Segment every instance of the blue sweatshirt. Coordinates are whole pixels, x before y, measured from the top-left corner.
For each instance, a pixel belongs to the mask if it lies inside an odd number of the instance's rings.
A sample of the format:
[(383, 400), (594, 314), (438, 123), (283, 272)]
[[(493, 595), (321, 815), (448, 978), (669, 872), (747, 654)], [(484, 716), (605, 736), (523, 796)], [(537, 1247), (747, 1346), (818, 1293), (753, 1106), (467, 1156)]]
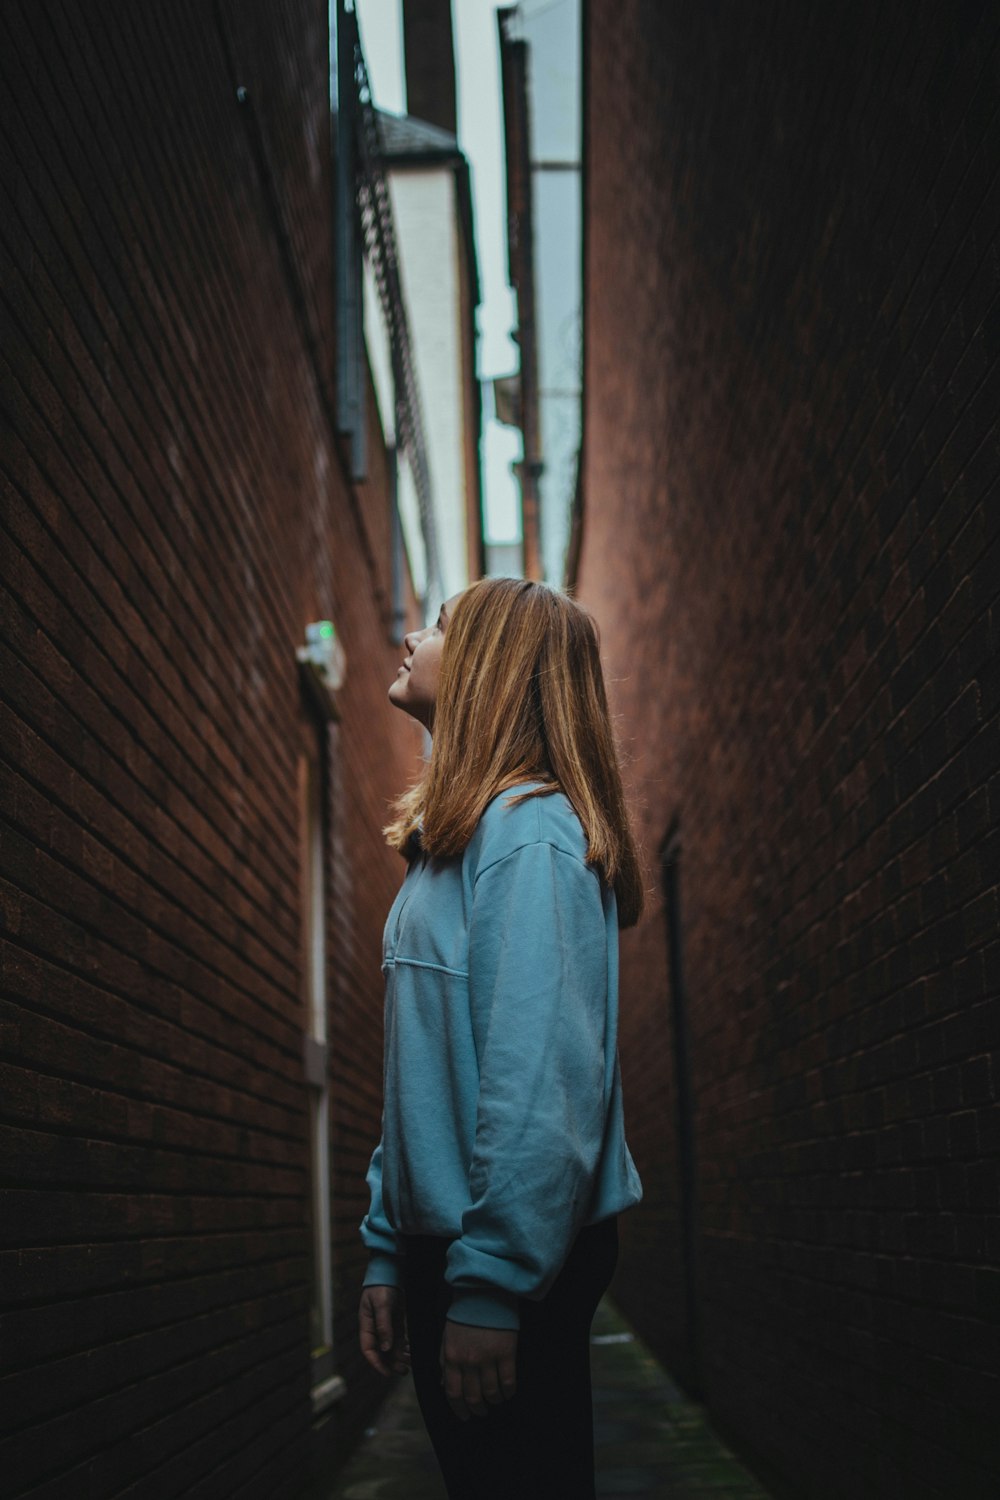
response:
[(618, 927), (615, 894), (585, 862), (586, 835), (564, 793), (536, 797), (511, 808), (505, 801), (539, 782), (525, 782), (490, 801), (464, 854), (451, 858), (416, 855), (390, 910), (384, 932), (385, 1034), (383, 1131), (366, 1176), (372, 1199), (360, 1231), (371, 1256), (364, 1283), (399, 1285), (405, 1233), (452, 1237), (444, 1273), (452, 1289), (449, 1317), (463, 1323), (517, 1329), (519, 1298), (542, 1299), (555, 1279), (579, 1229), (638, 1203), (643, 1191), (625, 1139), (618, 1053)]

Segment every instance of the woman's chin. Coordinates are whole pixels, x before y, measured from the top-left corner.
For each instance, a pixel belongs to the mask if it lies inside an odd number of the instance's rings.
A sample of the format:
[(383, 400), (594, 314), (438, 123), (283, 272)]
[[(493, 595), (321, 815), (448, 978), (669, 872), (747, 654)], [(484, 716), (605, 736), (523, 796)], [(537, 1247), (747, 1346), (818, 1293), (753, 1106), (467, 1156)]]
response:
[(409, 702), (407, 698), (404, 682), (401, 680), (390, 684), (387, 695), (393, 706), (399, 709), (418, 722), (426, 726), (426, 711), (422, 704)]

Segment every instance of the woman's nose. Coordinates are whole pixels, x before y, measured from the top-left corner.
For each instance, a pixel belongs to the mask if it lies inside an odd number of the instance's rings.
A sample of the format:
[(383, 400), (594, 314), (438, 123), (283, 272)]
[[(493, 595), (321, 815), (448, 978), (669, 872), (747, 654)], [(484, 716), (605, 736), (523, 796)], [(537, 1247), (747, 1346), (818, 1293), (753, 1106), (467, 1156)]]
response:
[(421, 630), (419, 631), (410, 631), (404, 637), (404, 646), (411, 655), (416, 646), (423, 638), (425, 632)]

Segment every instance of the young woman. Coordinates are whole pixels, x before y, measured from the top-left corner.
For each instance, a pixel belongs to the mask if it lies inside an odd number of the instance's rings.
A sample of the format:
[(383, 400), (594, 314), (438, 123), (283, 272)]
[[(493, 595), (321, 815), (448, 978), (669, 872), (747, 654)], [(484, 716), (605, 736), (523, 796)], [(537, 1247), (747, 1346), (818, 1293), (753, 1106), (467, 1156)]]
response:
[(498, 577), (480, 581), (446, 603), (434, 627), (409, 634), (389, 699), (432, 731), (433, 748), (424, 777), (398, 802), (386, 837), (408, 857), (408, 871), (386, 922), (382, 954), (386, 984), (383, 1130), (367, 1175), (372, 1200), (360, 1232), (370, 1254), (360, 1305), (360, 1342), (365, 1358), (384, 1375), (411, 1367), (420, 1406), (452, 1500), (582, 1500), (595, 1494), (588, 1330), (616, 1265), (618, 1213), (638, 1202), (643, 1191), (625, 1141), (617, 1044), (618, 928), (638, 921), (643, 900), (639, 862), (628, 824), (593, 621), (569, 596), (538, 582)]

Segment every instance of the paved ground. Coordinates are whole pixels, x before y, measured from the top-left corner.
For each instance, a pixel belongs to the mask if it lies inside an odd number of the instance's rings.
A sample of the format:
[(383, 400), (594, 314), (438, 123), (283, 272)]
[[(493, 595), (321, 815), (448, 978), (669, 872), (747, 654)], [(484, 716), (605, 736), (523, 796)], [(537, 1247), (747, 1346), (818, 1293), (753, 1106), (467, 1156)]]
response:
[[(768, 1495), (714, 1434), (701, 1406), (685, 1398), (607, 1300), (597, 1312), (592, 1335), (597, 1492), (600, 1497), (628, 1496), (643, 1500), (768, 1500)], [(420, 1417), (410, 1381), (400, 1381), (327, 1500), (445, 1500), (445, 1492)]]

